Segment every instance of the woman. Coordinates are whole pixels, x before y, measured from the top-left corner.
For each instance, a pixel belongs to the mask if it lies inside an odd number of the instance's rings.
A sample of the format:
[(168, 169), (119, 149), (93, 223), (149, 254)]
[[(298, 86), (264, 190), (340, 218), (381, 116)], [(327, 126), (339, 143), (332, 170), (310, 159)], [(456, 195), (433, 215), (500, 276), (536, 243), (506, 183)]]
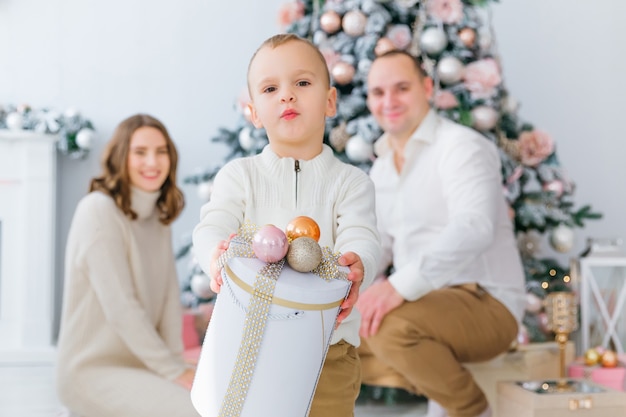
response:
[(69, 233), (66, 250), (64, 299), (58, 348), (58, 390), (61, 401), (81, 417), (141, 416), (152, 417), (197, 416), (190, 400), (189, 392), (195, 373), (184, 361), (181, 332), (182, 316), (171, 238), (170, 224), (183, 210), (184, 197), (176, 185), (177, 151), (164, 125), (152, 116), (138, 114), (121, 121), (103, 155), (103, 174), (91, 180), (89, 193), (78, 204)]

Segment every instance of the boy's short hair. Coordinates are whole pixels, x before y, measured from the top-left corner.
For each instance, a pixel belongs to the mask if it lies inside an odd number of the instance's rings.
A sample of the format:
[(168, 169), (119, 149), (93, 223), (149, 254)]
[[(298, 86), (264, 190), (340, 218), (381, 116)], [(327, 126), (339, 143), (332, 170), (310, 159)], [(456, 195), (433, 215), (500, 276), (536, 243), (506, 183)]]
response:
[(326, 79), (328, 87), (331, 85), (330, 76), (326, 60), (316, 45), (307, 39), (303, 38), (291, 33), (280, 34), (274, 35), (264, 41), (257, 49), (254, 53), (249, 62), (247, 73), (247, 79), (249, 79), (250, 68), (259, 51), (266, 47), (273, 49), (288, 42), (295, 41), (303, 43), (309, 46), (314, 50), (323, 66), (324, 70), (324, 78)]

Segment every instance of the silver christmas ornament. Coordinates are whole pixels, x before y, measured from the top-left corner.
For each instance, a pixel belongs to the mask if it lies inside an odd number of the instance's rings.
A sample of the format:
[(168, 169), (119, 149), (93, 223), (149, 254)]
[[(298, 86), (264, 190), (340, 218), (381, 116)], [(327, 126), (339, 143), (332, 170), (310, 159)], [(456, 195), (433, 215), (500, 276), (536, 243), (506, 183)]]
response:
[(22, 128), (23, 122), (23, 118), (21, 114), (17, 112), (12, 112), (7, 115), (6, 120), (6, 124), (8, 129), (11, 130), (21, 130)]
[(346, 144), (345, 151), (346, 154), (350, 160), (358, 163), (362, 163), (367, 161), (373, 158), (373, 145), (367, 142), (359, 135), (355, 135), (350, 138)]
[(575, 235), (574, 230), (570, 227), (564, 224), (560, 224), (552, 230), (549, 237), (549, 241), (552, 247), (557, 251), (563, 253), (569, 252), (573, 248), (575, 239)]
[(252, 135), (251, 129), (248, 127), (243, 127), (239, 133), (239, 143), (242, 149), (246, 150), (247, 151), (251, 150), (254, 146), (255, 145), (255, 141)]
[(197, 187), (197, 195), (200, 200), (205, 202), (209, 200), (212, 192), (213, 186), (213, 182), (211, 181), (205, 181), (200, 183), (199, 183)]
[(75, 140), (77, 145), (81, 148), (87, 150), (91, 149), (93, 142), (95, 138), (95, 133), (92, 129), (88, 128), (82, 128), (77, 134)]
[(437, 65), (436, 69), (439, 80), (444, 84), (453, 84), (461, 80), (464, 70), (464, 66), (462, 62), (457, 58), (453, 56), (446, 56), (441, 59)]
[(483, 131), (487, 131), (493, 129), (496, 125), (499, 116), (497, 111), (491, 107), (487, 106), (478, 106), (471, 110), (472, 120), (472, 126), (478, 130)]
[(424, 30), (420, 38), (420, 45), (423, 51), (430, 55), (436, 55), (442, 52), (448, 44), (448, 40), (446, 34), (443, 30), (436, 27), (431, 27)]
[(205, 299), (212, 298), (215, 294), (210, 287), (210, 278), (205, 274), (197, 274), (192, 276), (190, 283), (190, 287), (193, 293), (200, 298)]

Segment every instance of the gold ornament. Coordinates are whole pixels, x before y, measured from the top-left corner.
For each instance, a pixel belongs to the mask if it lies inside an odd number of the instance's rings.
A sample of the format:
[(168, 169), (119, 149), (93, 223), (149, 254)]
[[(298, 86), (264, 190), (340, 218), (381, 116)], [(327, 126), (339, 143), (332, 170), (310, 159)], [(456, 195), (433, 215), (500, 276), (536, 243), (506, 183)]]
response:
[(287, 262), (291, 268), (299, 272), (310, 272), (317, 268), (322, 260), (322, 251), (317, 241), (309, 237), (303, 236), (291, 241), (287, 255)]
[(286, 234), (289, 241), (290, 242), (300, 237), (308, 237), (313, 239), (318, 243), (320, 236), (320, 229), (317, 223), (311, 218), (307, 216), (298, 216), (289, 222), (286, 228)]
[(474, 29), (467, 27), (465, 27), (458, 32), (458, 36), (461, 41), (467, 48), (471, 48), (475, 45), (476, 37), (476, 33)]
[(592, 348), (589, 348), (585, 353), (584, 357), (585, 365), (590, 366), (594, 366), (598, 364), (601, 358), (600, 355), (596, 349)]
[(514, 160), (520, 162), (521, 158), (519, 146), (519, 141), (510, 139), (505, 136), (501, 131), (498, 136), (498, 141), (500, 146), (506, 153), (510, 157)]
[(335, 150), (339, 152), (343, 152), (345, 148), (346, 144), (350, 138), (350, 135), (346, 132), (346, 128), (347, 124), (344, 120), (339, 125), (331, 129), (329, 136), (329, 141), (331, 145)]
[(618, 363), (618, 359), (617, 355), (614, 351), (608, 350), (606, 350), (602, 355), (600, 360), (601, 364), (603, 367), (612, 368), (616, 367)]

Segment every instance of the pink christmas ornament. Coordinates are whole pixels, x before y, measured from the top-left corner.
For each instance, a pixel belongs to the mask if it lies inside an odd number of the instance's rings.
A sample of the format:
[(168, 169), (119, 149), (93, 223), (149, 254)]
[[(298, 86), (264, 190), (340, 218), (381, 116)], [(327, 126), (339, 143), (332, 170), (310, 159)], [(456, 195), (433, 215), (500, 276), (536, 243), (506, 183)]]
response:
[(289, 245), (286, 234), (280, 229), (273, 225), (269, 224), (260, 228), (253, 237), (252, 248), (254, 253), (257, 258), (267, 263), (274, 263), (284, 258), (289, 248)]
[(392, 50), (397, 49), (392, 41), (392, 40), (386, 37), (381, 37), (377, 42), (374, 51), (377, 57), (378, 56), (382, 55), (385, 53)]
[(323, 13), (320, 17), (320, 26), (324, 32), (329, 34), (333, 34), (341, 28), (342, 20), (341, 16), (337, 12), (330, 10)]
[(337, 84), (342, 85), (348, 84), (352, 81), (356, 71), (354, 67), (351, 64), (341, 61), (334, 65), (331, 71), (332, 78), (334, 79)]
[(351, 36), (356, 37), (360, 36), (364, 34), (367, 21), (367, 16), (362, 12), (358, 10), (351, 10), (346, 13), (343, 17), (342, 22), (342, 26), (345, 33)]

